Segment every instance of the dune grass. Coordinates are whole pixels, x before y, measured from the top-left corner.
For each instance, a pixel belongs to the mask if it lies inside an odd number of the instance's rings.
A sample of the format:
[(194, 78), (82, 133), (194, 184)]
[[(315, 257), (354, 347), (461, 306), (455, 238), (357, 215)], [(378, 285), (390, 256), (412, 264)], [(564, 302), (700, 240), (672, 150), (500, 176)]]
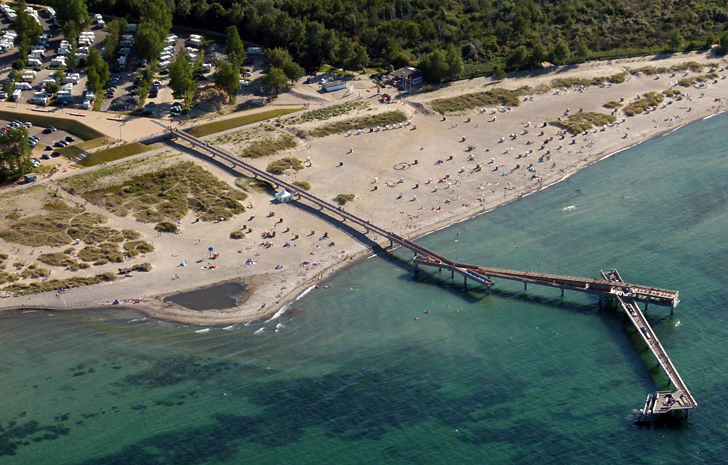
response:
[(287, 157), (272, 162), (267, 166), (266, 171), (272, 174), (278, 175), (283, 174), (286, 170), (291, 169), (298, 171), (303, 169), (304, 165), (301, 160), (294, 157)]
[(202, 137), (219, 132), (251, 124), (284, 115), (300, 111), (300, 109), (277, 109), (230, 118), (199, 125), (190, 130), (189, 134), (196, 137)]
[(311, 184), (305, 181), (295, 181), (291, 184), (303, 190), (308, 191), (311, 189)]
[(269, 156), (281, 151), (291, 149), (296, 147), (297, 143), (294, 137), (288, 134), (280, 133), (279, 136), (267, 138), (260, 140), (255, 140), (242, 150), (240, 155), (241, 157), (256, 158)]
[(611, 109), (617, 109), (622, 107), (622, 103), (621, 103), (617, 101), (609, 101), (603, 105), (604, 108)]
[(352, 118), (340, 121), (327, 125), (323, 125), (307, 131), (302, 130), (298, 133), (302, 136), (323, 137), (334, 134), (343, 133), (352, 130), (370, 128), (378, 126), (383, 126), (400, 123), (407, 121), (407, 117), (401, 110), (396, 110), (363, 117)]
[(335, 201), (341, 205), (343, 205), (354, 200), (356, 195), (352, 194), (339, 194), (334, 198), (334, 202)]
[(432, 100), (429, 104), (433, 110), (442, 114), (450, 112), (454, 112), (482, 107), (503, 105), (512, 106), (518, 106), (523, 95), (530, 89), (524, 88), (520, 88), (516, 90), (512, 90), (501, 88), (495, 88), (484, 92), (465, 94), (454, 97), (443, 98)]
[(635, 101), (623, 108), (624, 113), (629, 116), (633, 116), (642, 113), (648, 109), (657, 106), (664, 100), (664, 96), (662, 93), (652, 92), (644, 93), (641, 98)]
[[(244, 212), (245, 208), (240, 202), (246, 199), (247, 195), (219, 180), (209, 172), (191, 162), (182, 162), (156, 171), (132, 177), (119, 184), (94, 189), (92, 185), (85, 185), (90, 189), (75, 192), (93, 204), (100, 206), (120, 216), (133, 215), (138, 221), (148, 223), (173, 222), (182, 219), (191, 209), (201, 221), (212, 221), (222, 218), (228, 219), (236, 214)], [(73, 188), (66, 185), (65, 189)]]
[(582, 112), (569, 116), (567, 119), (558, 121), (552, 121), (550, 124), (566, 130), (573, 134), (578, 134), (588, 130), (592, 129), (596, 126), (601, 126), (609, 124), (616, 121), (616, 117), (612, 115), (609, 115), (597, 112)]
[(362, 100), (355, 100), (343, 103), (305, 112), (298, 116), (287, 121), (287, 124), (292, 125), (304, 124), (309, 122), (326, 120), (358, 110), (363, 110), (369, 108), (369, 102)]
[(629, 74), (635, 75), (641, 73), (645, 75), (651, 75), (662, 74), (670, 72), (689, 71), (697, 72), (702, 71), (703, 65), (693, 61), (682, 63), (669, 67), (661, 67), (645, 66), (629, 70)]
[(627, 75), (626, 71), (621, 73), (618, 73), (611, 76), (602, 76), (591, 78), (557, 78), (551, 81), (551, 88), (558, 88), (556, 87), (564, 88), (584, 86), (584, 87), (600, 85), (607, 83), (621, 83), (625, 81)]
[(45, 281), (12, 284), (4, 287), (0, 290), (14, 294), (19, 296), (65, 288), (67, 289), (85, 286), (106, 282), (114, 281), (117, 277), (112, 273), (104, 273), (93, 276), (81, 277), (80, 276), (62, 279), (52, 279)]

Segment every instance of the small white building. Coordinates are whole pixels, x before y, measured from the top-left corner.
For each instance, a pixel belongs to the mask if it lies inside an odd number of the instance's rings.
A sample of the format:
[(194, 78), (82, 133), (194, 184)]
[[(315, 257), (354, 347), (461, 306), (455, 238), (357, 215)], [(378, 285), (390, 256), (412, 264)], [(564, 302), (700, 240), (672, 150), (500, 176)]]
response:
[(344, 89), (346, 88), (346, 84), (344, 81), (340, 81), (336, 80), (338, 81), (333, 81), (326, 83), (323, 84), (323, 88), (328, 92), (331, 92), (339, 90)]
[(275, 196), (276, 200), (282, 203), (286, 203), (291, 201), (294, 199), (293, 198), (292, 194), (288, 192), (284, 187), (281, 192), (276, 193)]

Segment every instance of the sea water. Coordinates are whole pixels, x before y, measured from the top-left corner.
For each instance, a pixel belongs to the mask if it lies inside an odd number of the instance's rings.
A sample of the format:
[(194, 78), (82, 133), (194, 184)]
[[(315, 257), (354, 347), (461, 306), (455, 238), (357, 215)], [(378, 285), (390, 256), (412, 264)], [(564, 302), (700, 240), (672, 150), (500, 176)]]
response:
[(433, 269), (414, 276), (405, 250), (353, 266), (294, 304), (289, 314), (268, 322), (198, 333), (199, 328), (151, 320), (127, 310), (62, 313), (32, 312), (0, 315), (0, 464), (336, 464), (630, 463), (634, 464), (725, 463), (728, 456), (728, 311), (728, 202), (727, 116), (718, 116), (617, 154), (542, 192), (419, 240), (423, 245), (461, 262), (596, 278), (600, 269), (617, 268), (627, 281), (679, 290), (682, 302), (672, 317), (668, 309), (652, 306), (646, 315), (699, 405), (680, 428), (640, 428), (632, 423), (648, 392), (666, 388), (664, 377), (619, 310), (598, 304), (597, 298), (568, 292), (562, 301), (558, 290), (498, 281), (491, 296)]

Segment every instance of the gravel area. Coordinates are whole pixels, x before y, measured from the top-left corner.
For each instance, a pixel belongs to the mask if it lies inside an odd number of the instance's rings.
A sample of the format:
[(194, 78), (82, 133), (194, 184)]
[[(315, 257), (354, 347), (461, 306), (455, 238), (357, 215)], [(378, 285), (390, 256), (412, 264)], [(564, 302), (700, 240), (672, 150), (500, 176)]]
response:
[(133, 111), (138, 107), (139, 101), (137, 97), (131, 94), (127, 94), (120, 97), (114, 98), (108, 108), (108, 111), (118, 112), (116, 111), (126, 112)]

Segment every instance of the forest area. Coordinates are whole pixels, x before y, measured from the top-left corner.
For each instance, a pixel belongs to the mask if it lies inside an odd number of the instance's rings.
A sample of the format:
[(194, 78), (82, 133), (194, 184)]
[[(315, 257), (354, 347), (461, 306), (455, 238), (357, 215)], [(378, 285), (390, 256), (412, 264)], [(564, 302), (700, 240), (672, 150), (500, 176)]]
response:
[[(580, 62), (590, 59), (649, 54), (707, 48), (721, 41), (723, 53), (728, 45), (728, 0), (449, 0), (166, 0), (175, 25), (225, 32), (228, 26), (236, 26), (243, 40), (256, 43), (268, 48), (278, 47), (287, 49), (295, 61), (308, 71), (327, 63), (353, 71), (368, 66), (397, 68), (408, 64), (419, 65), (431, 80), (437, 81), (539, 67), (544, 60), (558, 65)], [(89, 12), (123, 16), (132, 22), (142, 0), (86, 0)]]

